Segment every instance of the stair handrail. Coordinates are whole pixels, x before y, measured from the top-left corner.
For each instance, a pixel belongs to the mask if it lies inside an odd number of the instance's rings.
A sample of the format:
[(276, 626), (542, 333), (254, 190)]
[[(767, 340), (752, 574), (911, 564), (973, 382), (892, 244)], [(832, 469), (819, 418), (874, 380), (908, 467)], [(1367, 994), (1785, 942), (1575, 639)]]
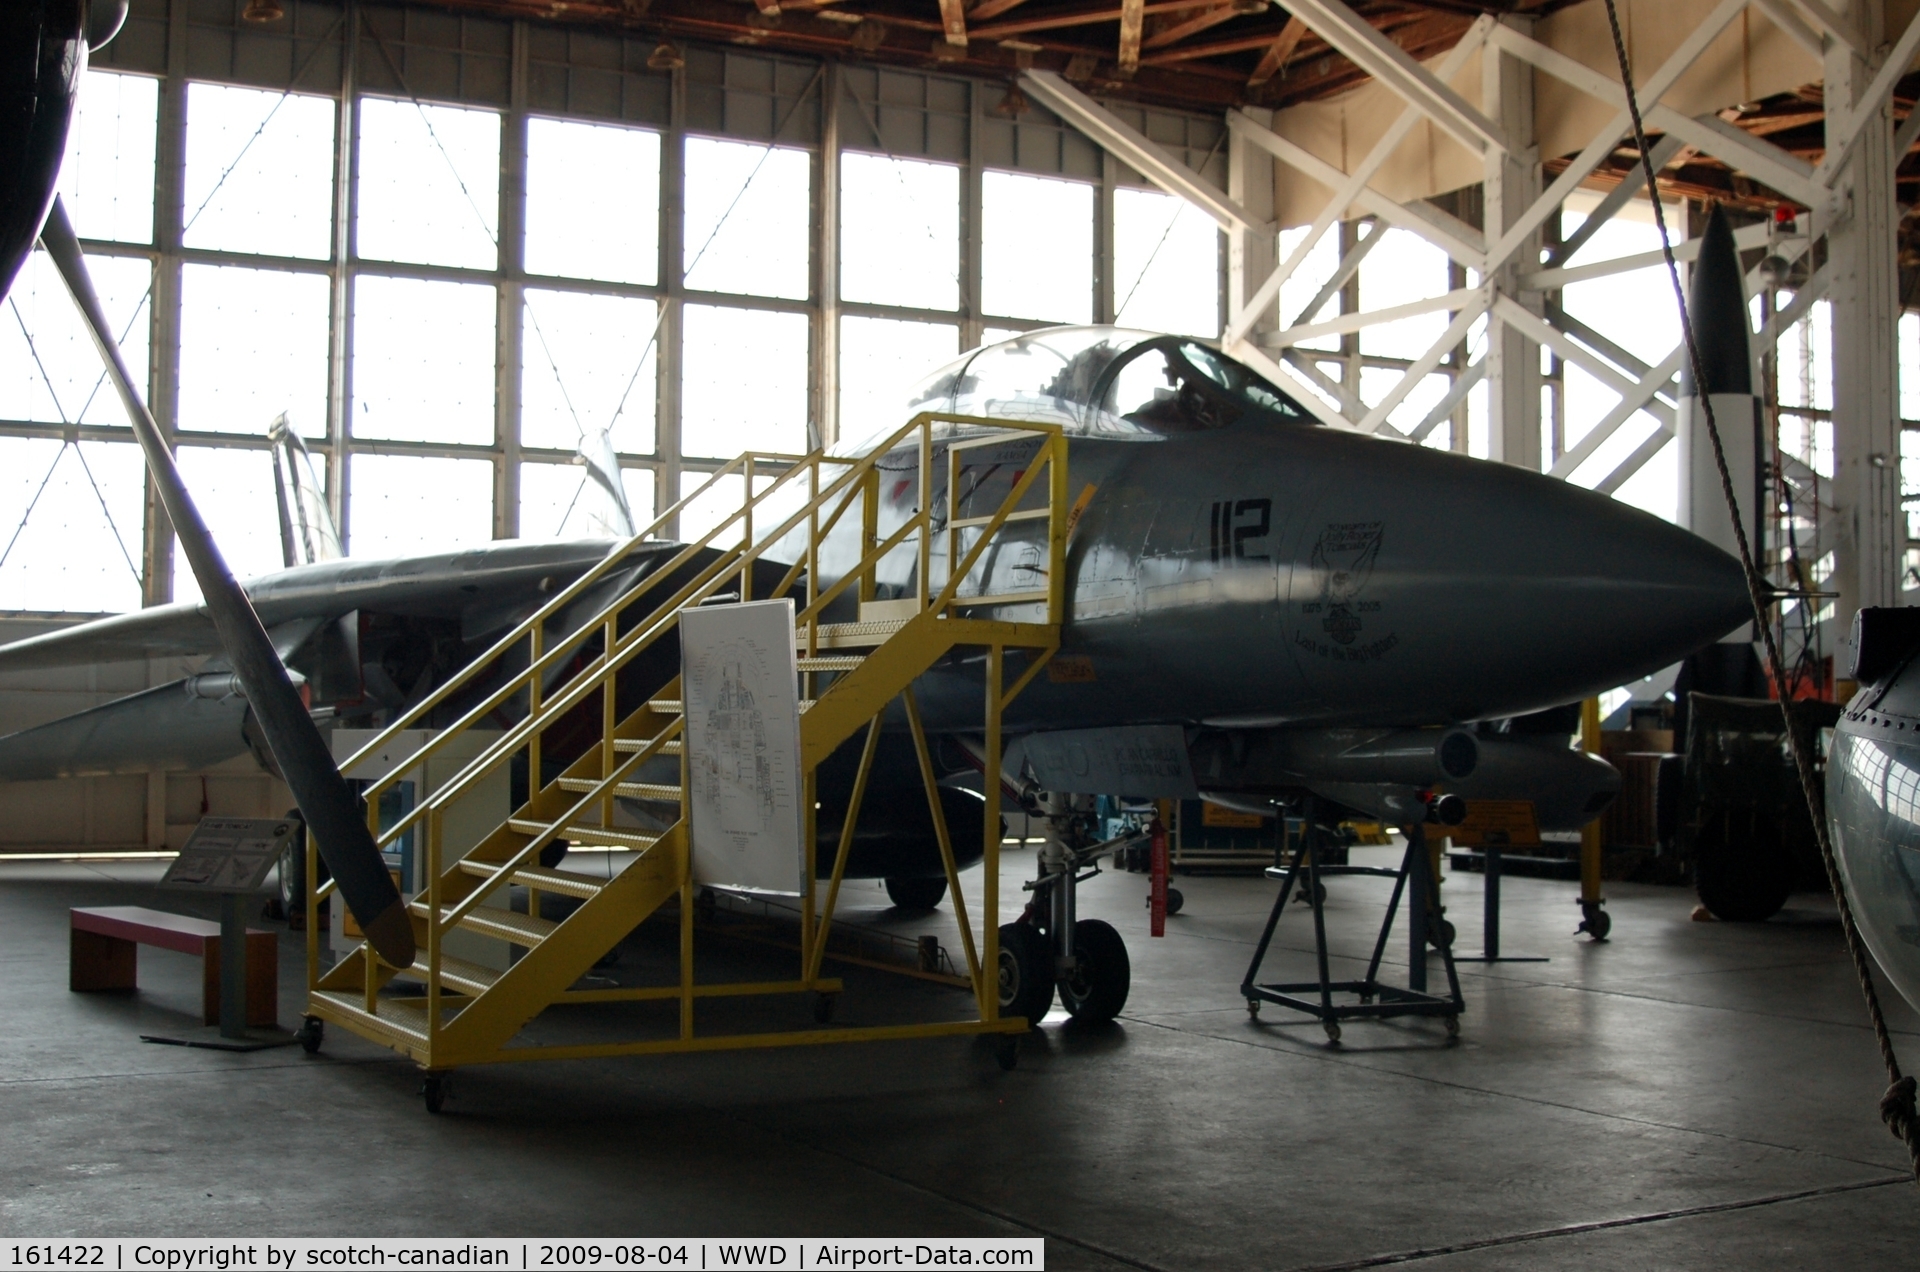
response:
[[(698, 603), (715, 592), (720, 581), (737, 570), (744, 575), (759, 558), (800, 526), (814, 510), (851, 488), (900, 442), (917, 431), (922, 433), (922, 448), (931, 457), (933, 425), (944, 423), (979, 426), (996, 431), (1044, 433), (1058, 426), (923, 411), (860, 457), (829, 456), (821, 449), (798, 459), (757, 494), (748, 483), (743, 504), (702, 537), (609, 604), (527, 668), (510, 678), (453, 724), (444, 729), (367, 788), (369, 828), (384, 847), (418, 821), (430, 807), (439, 806), (456, 795), (452, 786), (441, 789), (431, 802), (420, 802), (397, 822), (383, 830), (378, 824), (377, 797), (487, 716), (625, 609), (654, 583), (670, 575), (756, 507), (775, 497), (787, 482), (829, 463), (845, 469), (776, 528), (753, 542), (730, 547), (669, 602), (654, 611)], [(632, 642), (648, 632), (647, 646), (664, 631), (641, 627), (620, 640), (617, 646), (626, 652), (608, 667), (609, 650), (582, 668), (560, 695), (541, 704), (538, 729), (572, 708), (611, 671), (616, 671), (640, 651)], [(533, 712), (468, 763), (462, 777), (490, 770), (525, 741)], [(476, 674), (477, 663), (463, 669), (435, 694), (441, 700), (456, 684)], [(714, 480), (757, 458), (757, 452), (747, 452), (718, 471)], [(343, 770), (371, 751), (378, 738), (350, 759)], [(496, 658), (506, 641), (501, 641), (483, 660)], [(379, 737), (393, 736), (401, 725), (390, 725)], [(520, 628), (530, 630), (536, 619), (528, 619)], [(872, 563), (864, 561), (856, 574), (864, 572)], [(555, 607), (551, 601), (542, 611), (550, 613)]]

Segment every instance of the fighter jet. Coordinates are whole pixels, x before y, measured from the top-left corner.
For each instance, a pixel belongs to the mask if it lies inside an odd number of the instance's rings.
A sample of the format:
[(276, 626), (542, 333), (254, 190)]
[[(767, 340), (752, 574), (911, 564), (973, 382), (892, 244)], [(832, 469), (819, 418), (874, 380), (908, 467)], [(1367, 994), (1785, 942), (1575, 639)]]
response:
[[(1458, 791), (1573, 792), (1543, 810), (1547, 828), (1590, 820), (1618, 785), (1600, 761), (1468, 727), (1585, 697), (1667, 665), (1742, 622), (1746, 601), (1739, 565), (1712, 545), (1639, 511), (1538, 474), (1323, 426), (1278, 388), (1204, 342), (1103, 326), (1040, 330), (971, 353), (931, 376), (901, 409), (1057, 423), (1068, 438), (1074, 492), (1061, 649), (1005, 721), (1014, 744), (998, 779), (1040, 813), (1071, 818), (1076, 795), (1195, 795), (1265, 809), (1304, 792), (1404, 825)], [(378, 918), (403, 913), (314, 725), (402, 706), (610, 550), (608, 544), (502, 544), (446, 556), (387, 561), (315, 560), (240, 587), (227, 576), (98, 317), (71, 232), (57, 208), (44, 236), (91, 321), (208, 601), (159, 607), (0, 648), (0, 671), (171, 652), (223, 659), (197, 677), (56, 725), (35, 740), (0, 740), (0, 762), (63, 753), (64, 772), (140, 758), (99, 745), (93, 722), (138, 715), (150, 737), (160, 709), (199, 713), (180, 737), (258, 738), (300, 797), (332, 811), (309, 821), (354, 913), (379, 946)], [(985, 818), (961, 779), (974, 761), (981, 668), (962, 662), (935, 666), (915, 688), (930, 727), (946, 739), (941, 797), (957, 846), (982, 844)], [(925, 808), (863, 807), (850, 875), (910, 881), (941, 874)], [(886, 457), (878, 517), (884, 534), (924, 507), (943, 508), (949, 446), (970, 426), (941, 425), (930, 491), (917, 489), (921, 456), (905, 450)], [(1034, 458), (1034, 441), (966, 450), (961, 514), (996, 508)], [(1044, 543), (1012, 533), (1000, 538), (967, 585), (981, 595), (1032, 592), (1049, 559)], [(576, 607), (582, 617), (669, 559), (678, 545), (625, 540), (622, 569)], [(852, 765), (838, 755), (819, 772), (820, 835), (837, 840)], [(818, 558), (823, 588), (854, 567), (859, 548), (851, 525)], [(633, 668), (636, 694), (665, 683), (678, 656), (662, 641), (659, 668)], [(1124, 983), (1069, 1003), (1108, 1016), (1126, 999)], [(880, 571), (881, 594), (905, 595), (916, 583), (904, 568)], [(1074, 874), (1053, 857), (1042, 885), (1069, 896)], [(411, 956), (398, 922), (384, 929), (399, 966)], [(187, 745), (153, 738), (152, 754), (184, 763)], [(911, 749), (893, 745), (879, 761), (906, 763)], [(784, 573), (777, 548), (765, 558), (773, 579)], [(1124, 957), (1100, 974), (1125, 977)]]

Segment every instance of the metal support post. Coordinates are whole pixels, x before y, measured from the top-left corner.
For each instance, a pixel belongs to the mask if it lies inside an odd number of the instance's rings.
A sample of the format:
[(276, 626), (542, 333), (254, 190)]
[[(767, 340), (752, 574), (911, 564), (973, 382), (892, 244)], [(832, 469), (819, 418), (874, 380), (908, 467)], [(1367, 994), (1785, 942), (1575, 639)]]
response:
[(1414, 991), (1424, 993), (1427, 989), (1427, 953), (1429, 922), (1429, 899), (1433, 894), (1430, 872), (1430, 862), (1423, 825), (1417, 823), (1406, 828), (1409, 881), (1408, 910), (1409, 964), (1408, 986)]
[[(1227, 299), (1225, 321), (1240, 313), (1277, 265), (1277, 239), (1272, 227), (1275, 173), (1273, 156), (1252, 143), (1241, 130), (1231, 130), (1227, 142), (1229, 197), (1264, 224), (1258, 228), (1235, 226), (1227, 228)], [(1255, 338), (1278, 327), (1278, 300), (1259, 313), (1248, 333)], [(1248, 107), (1242, 112), (1263, 128), (1271, 129), (1272, 111)]]
[[(1534, 132), (1534, 70), (1504, 51), (1491, 47), (1482, 50), (1483, 111), (1504, 131), (1512, 149), (1486, 151), (1484, 219), (1487, 241), (1496, 242), (1525, 216), (1540, 194), (1540, 170)], [(1541, 470), (1539, 345), (1509, 325), (1491, 317), (1487, 356), (1490, 417), (1489, 442), (1493, 458), (1537, 472)], [(1520, 292), (1520, 270), (1539, 260), (1537, 231), (1529, 244), (1507, 258), (1491, 275), (1496, 291), (1538, 314), (1542, 308), (1539, 295)], [(1508, 17), (1501, 21), (1531, 35), (1532, 18)]]
[(219, 1029), (222, 1038), (243, 1039), (247, 1033), (247, 937), (244, 906), (247, 899), (245, 894), (228, 892), (221, 894), (220, 998)]

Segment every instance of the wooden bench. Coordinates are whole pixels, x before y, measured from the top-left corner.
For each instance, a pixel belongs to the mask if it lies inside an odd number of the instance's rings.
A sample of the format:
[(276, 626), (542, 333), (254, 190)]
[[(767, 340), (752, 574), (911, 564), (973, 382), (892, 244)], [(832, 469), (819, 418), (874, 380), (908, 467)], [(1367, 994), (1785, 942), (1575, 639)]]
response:
[[(203, 957), (203, 1020), (208, 1026), (219, 1023), (220, 993), (220, 923), (136, 906), (74, 908), (70, 912), (70, 990), (77, 992), (136, 989), (137, 948), (141, 943)], [(246, 940), (246, 1024), (269, 1027), (277, 1025), (277, 933), (249, 928)]]

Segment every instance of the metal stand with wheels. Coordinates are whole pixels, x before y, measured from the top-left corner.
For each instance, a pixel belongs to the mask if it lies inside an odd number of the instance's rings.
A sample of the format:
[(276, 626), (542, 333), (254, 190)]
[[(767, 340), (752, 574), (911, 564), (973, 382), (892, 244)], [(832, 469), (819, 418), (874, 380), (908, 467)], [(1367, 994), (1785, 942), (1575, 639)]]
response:
[(1496, 843), (1489, 842), (1482, 848), (1484, 861), (1483, 952), (1480, 956), (1454, 955), (1456, 961), (1481, 963), (1522, 962), (1546, 962), (1551, 960), (1545, 956), (1513, 956), (1500, 954), (1500, 920), (1502, 861), (1502, 848)]
[[(1320, 1018), (1331, 1043), (1341, 1041), (1341, 1020), (1425, 1016), (1443, 1017), (1450, 1038), (1458, 1036), (1458, 1015), (1465, 1009), (1451, 950), (1451, 929), (1443, 920), (1434, 925), (1435, 943), (1441, 954), (1450, 992), (1445, 997), (1426, 993), (1426, 954), (1429, 912), (1438, 913), (1438, 898), (1422, 826), (1409, 828), (1407, 850), (1398, 869), (1358, 866), (1321, 866), (1318, 862), (1319, 845), (1324, 829), (1318, 825), (1314, 800), (1306, 801), (1306, 826), (1290, 867), (1269, 868), (1267, 874), (1283, 882), (1241, 986), (1251, 1016), (1258, 1016), (1261, 1003), (1270, 1002)], [(1394, 887), (1363, 979), (1335, 982), (1330, 976), (1321, 875), (1373, 875), (1394, 880)], [(1259, 984), (1256, 978), (1296, 882), (1301, 879), (1313, 913), (1318, 974), (1317, 981)], [(1408, 987), (1380, 984), (1378, 972), (1400, 902), (1410, 883), (1409, 918), (1411, 953)], [(1334, 995), (1353, 995), (1356, 1001), (1335, 1003)]]

